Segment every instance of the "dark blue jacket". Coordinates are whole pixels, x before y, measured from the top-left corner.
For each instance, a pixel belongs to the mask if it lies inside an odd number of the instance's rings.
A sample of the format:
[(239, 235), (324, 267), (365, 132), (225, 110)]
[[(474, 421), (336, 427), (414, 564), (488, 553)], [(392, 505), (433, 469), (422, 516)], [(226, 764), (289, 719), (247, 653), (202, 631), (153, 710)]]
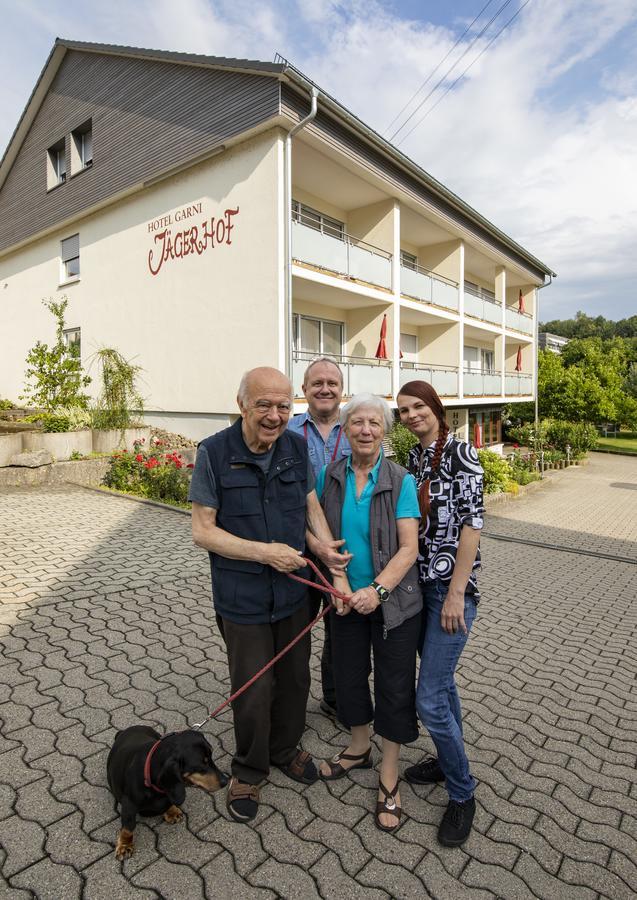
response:
[[(219, 527), (232, 534), (250, 541), (283, 543), (305, 552), (306, 507), (308, 462), (306, 445), (301, 437), (286, 431), (277, 439), (267, 478), (259, 467), (243, 439), (241, 418), (232, 426), (201, 441), (207, 452), (215, 478), (219, 502), (216, 521)], [(243, 624), (260, 624), (278, 621), (296, 612), (307, 600), (306, 588), (286, 575), (256, 561), (230, 559), (210, 552), (214, 605), (218, 614), (231, 621)], [(308, 570), (299, 570), (298, 574), (308, 578)]]

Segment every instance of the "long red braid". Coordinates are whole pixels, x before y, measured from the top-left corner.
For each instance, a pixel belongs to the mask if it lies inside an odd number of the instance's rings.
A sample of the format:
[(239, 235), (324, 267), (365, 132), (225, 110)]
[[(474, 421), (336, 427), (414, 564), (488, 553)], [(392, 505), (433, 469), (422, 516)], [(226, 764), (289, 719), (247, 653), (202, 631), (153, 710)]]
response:
[[(436, 391), (429, 383), (422, 381), (410, 381), (401, 388), (399, 396), (404, 395), (418, 398), (430, 408), (438, 420), (439, 430), (434, 449), (434, 454), (432, 459), (430, 476), (434, 476), (437, 472), (440, 464), (445, 443), (450, 429), (446, 421), (444, 408)], [(429, 488), (431, 477), (422, 482), (418, 489), (419, 505), (424, 526), (430, 510), (430, 499)]]

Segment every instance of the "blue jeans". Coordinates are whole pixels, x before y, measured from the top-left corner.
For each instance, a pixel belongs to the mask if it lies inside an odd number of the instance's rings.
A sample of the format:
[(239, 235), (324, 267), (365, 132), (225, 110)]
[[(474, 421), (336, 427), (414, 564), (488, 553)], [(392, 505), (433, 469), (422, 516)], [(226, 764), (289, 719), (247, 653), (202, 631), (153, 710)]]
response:
[[(441, 627), (441, 611), (447, 592), (447, 586), (439, 580), (425, 583), (423, 591), (425, 631), (416, 697), (417, 712), (421, 721), (428, 731), (435, 745), (440, 766), (445, 775), (447, 791), (451, 800), (464, 802), (472, 797), (476, 783), (470, 772), (463, 741), (461, 708), (454, 675), (457, 664), (468, 638), (461, 630), (454, 634), (447, 634)], [(466, 594), (464, 615), (468, 632), (476, 616), (477, 606), (471, 594)]]

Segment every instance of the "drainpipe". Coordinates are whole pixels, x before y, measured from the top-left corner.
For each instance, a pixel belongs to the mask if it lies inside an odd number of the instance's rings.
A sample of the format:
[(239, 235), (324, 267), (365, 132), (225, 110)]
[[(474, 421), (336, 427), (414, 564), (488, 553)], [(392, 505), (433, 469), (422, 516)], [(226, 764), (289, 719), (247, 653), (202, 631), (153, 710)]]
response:
[(284, 204), (286, 220), (285, 227), (285, 261), (286, 271), (285, 290), (286, 334), (286, 369), (288, 377), (292, 380), (293, 368), (293, 315), (292, 292), (292, 231), (291, 227), (292, 215), (292, 138), (316, 117), (319, 91), (316, 87), (312, 86), (311, 91), (311, 108), (309, 114), (294, 126), (286, 135), (284, 156), (285, 184), (285, 200)]
[(553, 275), (549, 272), (549, 282), (536, 287), (536, 304), (535, 315), (536, 319), (535, 326), (535, 367), (534, 376), (535, 388), (534, 411), (535, 448), (537, 454), (537, 434), (539, 422), (539, 393), (538, 384), (539, 362), (539, 291), (551, 285), (553, 280)]

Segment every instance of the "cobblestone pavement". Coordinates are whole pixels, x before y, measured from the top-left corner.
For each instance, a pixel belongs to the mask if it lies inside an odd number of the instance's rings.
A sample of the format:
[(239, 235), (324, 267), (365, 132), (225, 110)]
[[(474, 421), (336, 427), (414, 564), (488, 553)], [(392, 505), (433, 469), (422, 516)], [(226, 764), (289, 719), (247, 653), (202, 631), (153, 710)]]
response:
[[(636, 559), (636, 502), (637, 460), (597, 454), (587, 468), (562, 472), (551, 487), (495, 509), (487, 521), (487, 533), (519, 537), (521, 544), (484, 537), (483, 604), (458, 677), (464, 702), (468, 751), (478, 783), (476, 829), (463, 849), (446, 850), (436, 845), (436, 827), (447, 799), (442, 787), (400, 789), (408, 820), (395, 836), (377, 832), (370, 813), (375, 801), (375, 773), (362, 771), (338, 782), (301, 787), (273, 771), (254, 828), (233, 823), (226, 815), (223, 792), (211, 797), (194, 788), (188, 791), (181, 825), (150, 819), (137, 826), (135, 857), (120, 865), (112, 852), (119, 823), (106, 783), (105, 760), (116, 729), (143, 721), (165, 730), (180, 729), (228, 695), (228, 679), (221, 642), (213, 623), (207, 558), (191, 546), (187, 516), (74, 487), (16, 490), (0, 494), (0, 897), (75, 898), (315, 898), (577, 898), (634, 898), (637, 892), (637, 690), (635, 565), (586, 554), (588, 550)], [(319, 758), (343, 746), (344, 736), (318, 711), (318, 640), (304, 746)], [(227, 771), (233, 740), (229, 711), (206, 728), (218, 762)], [(425, 737), (401, 753), (404, 765), (417, 760), (429, 744)], [(580, 550), (576, 553), (523, 544), (524, 539)]]

